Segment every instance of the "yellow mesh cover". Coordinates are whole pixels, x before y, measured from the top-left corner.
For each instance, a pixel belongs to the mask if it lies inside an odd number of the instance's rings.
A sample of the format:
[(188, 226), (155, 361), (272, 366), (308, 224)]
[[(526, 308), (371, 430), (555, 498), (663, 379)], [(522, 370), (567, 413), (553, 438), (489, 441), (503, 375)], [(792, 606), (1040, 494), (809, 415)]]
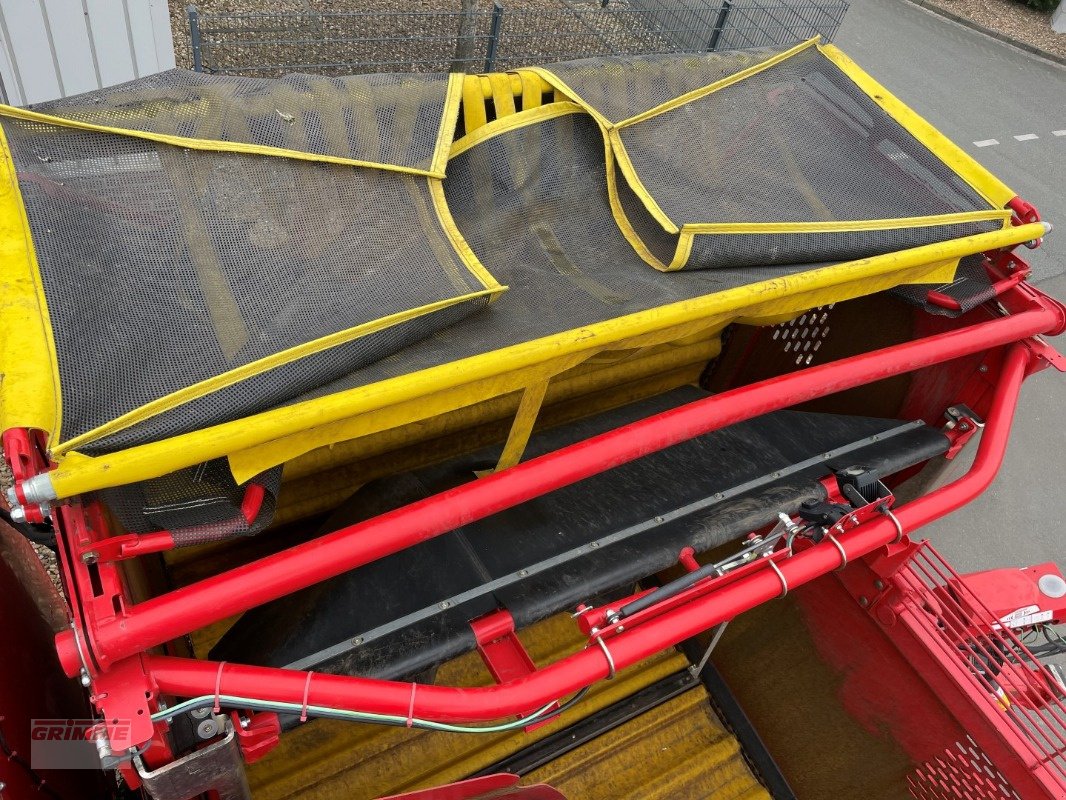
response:
[[(522, 391), (508, 464), (514, 463), (553, 378), (597, 357), (620, 358), (671, 342), (709, 341), (730, 322), (772, 323), (815, 307), (913, 282), (944, 281), (963, 257), (1042, 236), (1041, 226), (1004, 227), (1013, 193), (836, 51), (811, 43), (786, 51), (598, 60), (490, 76), (330, 79), (297, 76), (280, 81), (200, 80), (171, 74), (33, 112), (0, 108), (10, 153), (0, 165), (0, 240), (15, 267), (5, 276), (3, 364), (8, 379), (0, 396), (0, 424), (43, 428), (51, 433), (53, 485), (59, 497), (156, 478), (211, 459), (226, 458), (237, 482), (323, 446), (396, 430), (495, 398)], [(856, 182), (832, 162), (843, 151), (874, 164)]]

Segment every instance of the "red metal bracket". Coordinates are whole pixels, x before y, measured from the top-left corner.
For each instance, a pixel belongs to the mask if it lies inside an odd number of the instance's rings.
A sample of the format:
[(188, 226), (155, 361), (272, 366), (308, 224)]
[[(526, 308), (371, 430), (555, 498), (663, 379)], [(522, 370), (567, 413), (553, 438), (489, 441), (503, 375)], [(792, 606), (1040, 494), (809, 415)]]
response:
[(1012, 220), (1012, 224), (1016, 226), (1040, 222), (1041, 218), (1038, 209), (1030, 203), (1020, 197), (1016, 196), (1007, 203), (1007, 207), (1013, 212)]
[(1061, 372), (1066, 372), (1066, 357), (1050, 344), (1041, 336), (1034, 336), (1025, 342), (1036, 358), (1030, 362), (1033, 366), (1030, 373), (1038, 371), (1045, 366), (1050, 366)]
[(945, 413), (945, 417), (948, 421), (942, 431), (949, 441), (949, 448), (945, 454), (945, 458), (949, 460), (954, 459), (961, 450), (984, 425), (983, 421), (970, 409), (966, 405), (959, 403), (949, 407)]
[[(1013, 212), (1011, 223), (1014, 226), (1040, 222), (1041, 220), (1040, 215), (1035, 206), (1019, 197), (1016, 196), (1007, 203), (1007, 207)], [(1030, 249), (1035, 249), (1042, 244), (1043, 239), (1041, 237), (1025, 243), (1025, 246)]]
[[(503, 684), (529, 676), (536, 671), (536, 666), (517, 636), (512, 615), (505, 609), (500, 609), (470, 622), (470, 626), (474, 633), (478, 651), (496, 683)], [(524, 727), (527, 733), (551, 721), (545, 720)], [(552, 708), (557, 708), (559, 703), (555, 703)]]
[(1060, 622), (1066, 618), (1066, 582), (1057, 566), (1051, 562), (1024, 568), (1005, 568), (971, 573), (961, 576), (969, 593), (979, 600), (983, 609), (967, 609), (975, 616), (985, 608), (991, 611), (995, 619), (1012, 628), (1020, 628), (1040, 624)]
[(251, 714), (243, 719), (237, 712), (230, 712), (235, 733), (245, 762), (250, 764), (262, 758), (280, 742), (281, 730), (280, 720), (277, 714), (272, 712), (264, 712)]
[(515, 633), (514, 619), (504, 608), (469, 622), (477, 643), (477, 648), (496, 683), (505, 683), (528, 675), (535, 671), (536, 667)]
[(124, 560), (151, 553), (161, 552), (173, 549), (175, 545), (173, 537), (169, 531), (146, 534), (132, 534), (113, 536), (96, 541), (87, 546), (79, 555), (85, 561), (111, 562)]
[[(1011, 275), (993, 283), (989, 288), (991, 294), (987, 299), (997, 298), (1028, 278), (1032, 270), (1027, 266), (1013, 271)], [(954, 311), (961, 311), (961, 305), (955, 298), (937, 291), (932, 290), (927, 293), (927, 300), (930, 304)]]
[(20, 511), (17, 521), (41, 524), (48, 522), (50, 508), (34, 503), (27, 503), (22, 491), (22, 482), (49, 469), (49, 463), (46, 456), (45, 433), (22, 428), (14, 428), (3, 432), (2, 441), (4, 454), (12, 471), (13, 481), (12, 495), (8, 497), (12, 512)]

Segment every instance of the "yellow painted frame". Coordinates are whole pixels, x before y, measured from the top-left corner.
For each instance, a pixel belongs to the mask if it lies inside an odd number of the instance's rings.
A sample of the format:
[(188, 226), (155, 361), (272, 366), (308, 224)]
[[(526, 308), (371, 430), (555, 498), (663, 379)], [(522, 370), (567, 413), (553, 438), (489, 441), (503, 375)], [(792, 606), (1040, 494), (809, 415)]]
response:
[(37, 267), (35, 250), (19, 188), (15, 166), (10, 155), (5, 134), (0, 125), (0, 263), (0, 339), (0, 431), (18, 427), (52, 431), (58, 430), (62, 420), (62, 407), (57, 354), (43, 286)]

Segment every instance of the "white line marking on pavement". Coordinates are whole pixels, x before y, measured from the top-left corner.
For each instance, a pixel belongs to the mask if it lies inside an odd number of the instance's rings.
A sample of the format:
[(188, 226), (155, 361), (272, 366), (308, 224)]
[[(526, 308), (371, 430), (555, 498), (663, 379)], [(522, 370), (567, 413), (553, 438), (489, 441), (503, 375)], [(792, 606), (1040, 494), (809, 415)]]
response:
[(999, 141), (995, 139), (988, 139), (973, 142), (975, 146), (981, 148), (994, 145), (998, 145)]
[(1052, 131), (1052, 135), (1059, 137), (1066, 136), (1066, 129), (1062, 129), (1064, 130), (1060, 130)]
[(1018, 141), (1026, 141), (1038, 139), (1040, 137), (1036, 134), (1028, 133), (1027, 134), (1017, 135), (1012, 138)]

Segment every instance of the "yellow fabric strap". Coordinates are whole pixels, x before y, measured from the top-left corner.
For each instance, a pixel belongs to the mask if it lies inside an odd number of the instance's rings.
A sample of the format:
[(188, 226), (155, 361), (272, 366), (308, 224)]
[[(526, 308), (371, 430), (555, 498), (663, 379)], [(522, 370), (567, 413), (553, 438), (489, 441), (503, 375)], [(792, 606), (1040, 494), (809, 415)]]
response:
[(546, 89), (546, 85), (541, 78), (534, 73), (526, 70), (520, 70), (518, 73), (522, 83), (522, 111), (528, 111), (543, 104), (543, 96)]
[(18, 427), (46, 430), (55, 439), (63, 420), (57, 356), (47, 305), (25, 208), (20, 194), (16, 170), (8, 148), (6, 137), (0, 125), (0, 400), (0, 431)]
[(530, 385), (523, 392), (502, 453), (494, 469), (477, 472), (479, 477), (505, 470), (519, 463), (527, 445), (542, 405), (549, 383), (548, 379)]
[[(443, 178), (445, 174), (438, 164), (436, 169), (426, 169), (381, 163), (248, 143), (198, 139), (87, 123), (0, 104), (0, 115), (22, 121), (71, 129), (124, 136), (146, 140), (192, 150), (288, 158), (297, 160), (372, 168), (424, 176)], [(447, 153), (447, 146), (442, 146), (442, 152)]]
[(445, 177), (447, 163), (457, 124), (460, 106), (462, 102), (465, 84), (465, 76), (460, 73), (449, 74), (444, 107), (429, 171), (426, 174), (441, 178)]
[(789, 49), (717, 81), (679, 96), (644, 112), (616, 123), (613, 127), (622, 128), (642, 122), (721, 90), (762, 72), (803, 51), (815, 46), (819, 43), (820, 37), (816, 36)]
[(551, 103), (498, 118), (468, 133), (453, 143), (449, 157), (453, 158), (481, 143), (501, 134), (567, 114), (584, 113), (582, 107), (570, 102), (563, 101)]
[(879, 230), (886, 230), (960, 224), (972, 222), (999, 220), (1006, 226), (1011, 218), (1011, 210), (988, 210), (902, 218), (863, 220), (800, 222), (705, 223), (686, 224), (682, 227), (683, 232), (695, 234), (768, 234), (857, 232)]
[(609, 128), (607, 132), (609, 141), (618, 165), (630, 188), (637, 196), (654, 219), (669, 233), (676, 234), (680, 232), (680, 228), (662, 209), (640, 178), (621, 139), (617, 128)]
[[(463, 84), (462, 101), (465, 135), (469, 135), (487, 123), (487, 113), (485, 105), (486, 99), (481, 86), (481, 77), (477, 75), (465, 75)], [(455, 143), (453, 141), (452, 147), (453, 155)]]
[(1016, 194), (970, 156), (897, 98), (836, 47), (831, 45), (819, 45), (819, 51), (899, 124), (961, 177), (994, 208), (1003, 208)]
[(487, 77), (492, 88), (492, 96), (495, 112), (497, 118), (512, 115), (516, 112), (515, 95), (511, 80), (511, 76), (505, 73), (489, 73)]
[(529, 71), (539, 76), (547, 83), (580, 105), (606, 129), (620, 128), (640, 122), (705, 96), (767, 69), (799, 52), (817, 45), (820, 37), (814, 37), (787, 50), (720, 80), (683, 94), (634, 116), (623, 120), (610, 120), (585, 99), (562, 78), (548, 69), (541, 67), (528, 68)]

